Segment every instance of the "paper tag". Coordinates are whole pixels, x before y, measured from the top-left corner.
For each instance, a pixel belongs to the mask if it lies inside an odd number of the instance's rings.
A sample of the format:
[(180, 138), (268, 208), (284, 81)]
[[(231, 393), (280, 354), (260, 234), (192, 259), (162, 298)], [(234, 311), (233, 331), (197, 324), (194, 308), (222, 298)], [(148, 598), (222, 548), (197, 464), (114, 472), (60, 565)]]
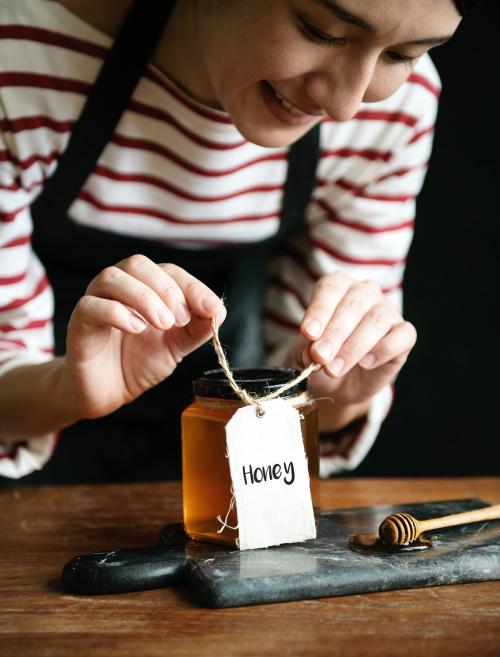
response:
[(246, 406), (238, 410), (226, 426), (227, 450), (238, 518), (239, 548), (243, 550), (302, 541), (316, 537), (316, 529), (311, 496), (306, 456), (301, 433), (299, 412), (290, 404), (281, 399), (261, 403), (265, 413), (261, 418), (257, 415), (255, 406)]

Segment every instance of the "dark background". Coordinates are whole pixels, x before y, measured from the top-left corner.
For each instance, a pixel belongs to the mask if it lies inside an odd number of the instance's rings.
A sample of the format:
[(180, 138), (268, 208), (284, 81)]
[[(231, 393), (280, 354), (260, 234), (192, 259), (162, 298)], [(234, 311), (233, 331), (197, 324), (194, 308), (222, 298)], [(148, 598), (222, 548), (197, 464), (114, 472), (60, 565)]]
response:
[(499, 271), (498, 234), (500, 190), (500, 118), (499, 85), (500, 8), (498, 0), (489, 0), (466, 17), (452, 41), (433, 51), (432, 57), (441, 75), (443, 86), (433, 154), (427, 178), (418, 203), (416, 232), (409, 256), (405, 280), (405, 317), (417, 327), (418, 344), (397, 380), (395, 404), (372, 450), (353, 475), (475, 475), (500, 474), (499, 385), (500, 372)]

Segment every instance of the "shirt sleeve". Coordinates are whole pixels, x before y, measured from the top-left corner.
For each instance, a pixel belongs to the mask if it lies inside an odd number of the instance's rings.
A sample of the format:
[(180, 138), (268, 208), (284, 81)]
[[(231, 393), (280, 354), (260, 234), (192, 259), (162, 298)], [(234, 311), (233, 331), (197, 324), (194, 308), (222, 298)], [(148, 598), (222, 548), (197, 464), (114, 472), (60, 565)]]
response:
[[(352, 122), (352, 139), (350, 144), (335, 144), (335, 126), (332, 122), (322, 126), (322, 152), (318, 168), (317, 185), (306, 215), (307, 230), (291, 238), (276, 254), (270, 264), (264, 321), (268, 362), (273, 365), (285, 365), (315, 284), (321, 276), (342, 269), (358, 280), (374, 280), (397, 307), (402, 308), (402, 282), (407, 254), (412, 239), (417, 195), (422, 187), (431, 150), (439, 89), (439, 79), (428, 59), (426, 75), (416, 71), (388, 106), (381, 107), (365, 105)], [(368, 416), (338, 435), (330, 434), (321, 437), (321, 474), (325, 477), (337, 472), (356, 468), (369, 451), (392, 404), (393, 390), (391, 384), (374, 396)]]
[[(53, 301), (52, 292), (44, 268), (33, 252), (31, 246), (32, 225), (30, 207), (34, 197), (40, 188), (40, 184), (25, 185), (34, 157), (22, 157), (16, 151), (15, 142), (12, 138), (13, 127), (0, 103), (0, 378), (12, 369), (21, 365), (45, 362), (53, 357), (53, 334), (52, 327)], [(0, 441), (0, 476), (18, 478), (42, 467), (50, 457), (56, 440), (55, 433), (33, 438)]]

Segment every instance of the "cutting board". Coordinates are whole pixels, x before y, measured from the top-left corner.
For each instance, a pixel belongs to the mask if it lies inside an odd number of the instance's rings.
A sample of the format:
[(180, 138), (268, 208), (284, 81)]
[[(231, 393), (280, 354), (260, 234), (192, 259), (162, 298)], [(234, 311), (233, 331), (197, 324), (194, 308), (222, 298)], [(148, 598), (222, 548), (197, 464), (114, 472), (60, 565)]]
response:
[(68, 562), (63, 570), (63, 585), (66, 591), (77, 594), (97, 594), (141, 590), (181, 584), (188, 587), (198, 602), (209, 607), (225, 607), (356, 594), (380, 591), (500, 579), (500, 521), (488, 521), (437, 530), (431, 533), (433, 547), (422, 552), (364, 554), (352, 551), (348, 545), (350, 537), (356, 534), (376, 531), (381, 521), (390, 514), (403, 511), (421, 520), (462, 512), (487, 506), (483, 500), (468, 499), (439, 502), (322, 511), (317, 538), (306, 542), (263, 549), (241, 551), (221, 545), (189, 540), (184, 533), (181, 524), (168, 525), (161, 531), (159, 545), (147, 548), (117, 550), (81, 555)]

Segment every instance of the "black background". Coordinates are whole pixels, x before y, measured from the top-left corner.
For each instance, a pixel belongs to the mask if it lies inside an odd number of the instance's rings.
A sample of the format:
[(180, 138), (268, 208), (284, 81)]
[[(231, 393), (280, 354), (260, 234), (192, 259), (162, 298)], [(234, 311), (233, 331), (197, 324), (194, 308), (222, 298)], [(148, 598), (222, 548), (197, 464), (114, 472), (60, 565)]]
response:
[(418, 342), (397, 381), (394, 406), (372, 450), (353, 475), (475, 475), (500, 474), (499, 387), (500, 376), (499, 274), (498, 224), (500, 220), (500, 141), (499, 137), (500, 115), (499, 93), (500, 77), (500, 13), (498, 0), (490, 0), (466, 16), (455, 36), (448, 44), (433, 51), (432, 57), (440, 73), (443, 85), (434, 148), (428, 175), (418, 202), (416, 232), (410, 252), (405, 279), (405, 317), (417, 327)]

